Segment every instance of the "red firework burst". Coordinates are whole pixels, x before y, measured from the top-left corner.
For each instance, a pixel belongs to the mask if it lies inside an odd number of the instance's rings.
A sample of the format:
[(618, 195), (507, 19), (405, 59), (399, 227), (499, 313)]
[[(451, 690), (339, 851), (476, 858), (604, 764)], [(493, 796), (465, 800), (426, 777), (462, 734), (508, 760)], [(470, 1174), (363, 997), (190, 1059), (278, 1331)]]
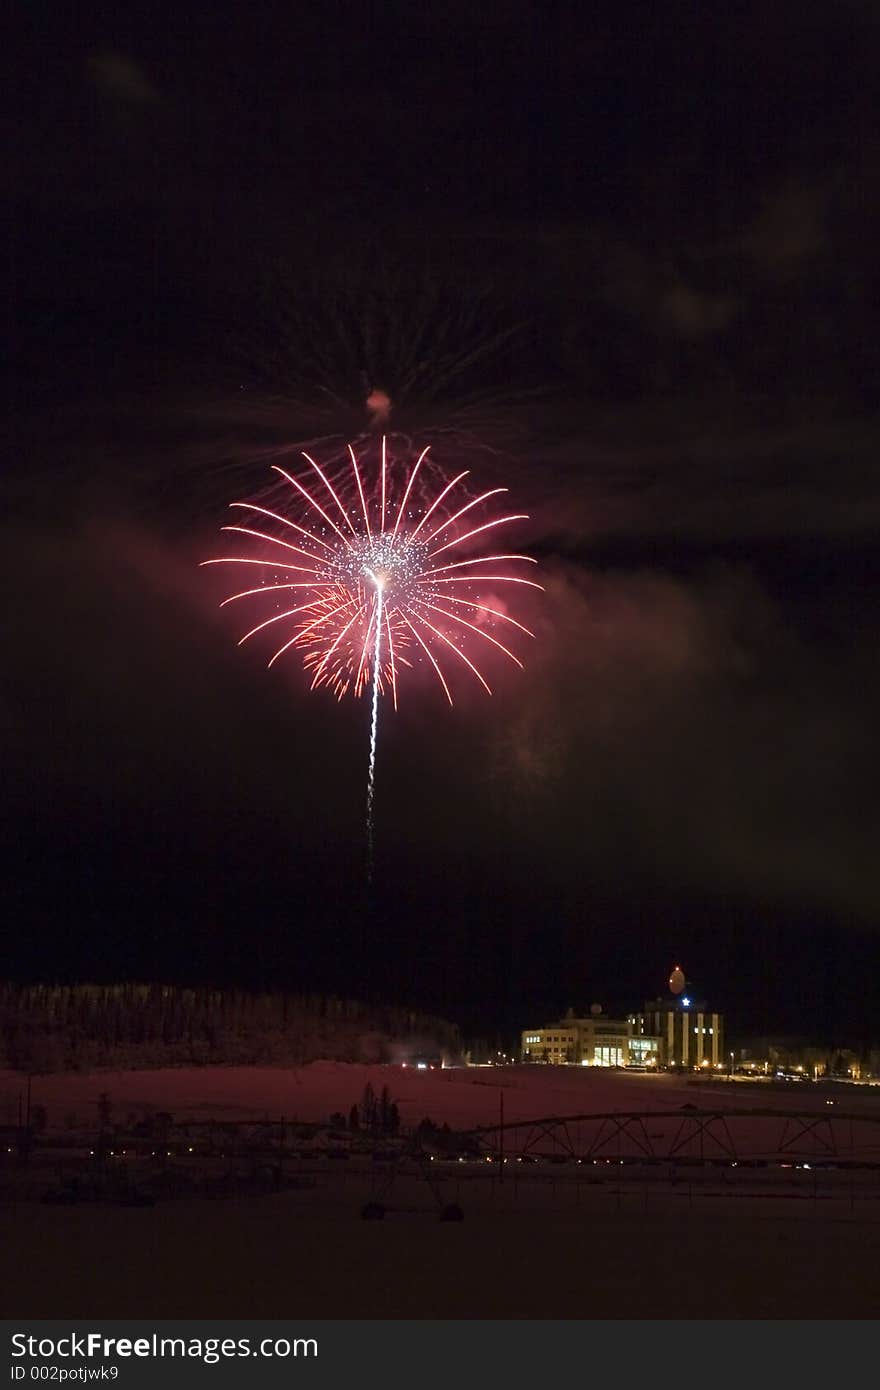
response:
[[(269, 659), (270, 668), (287, 652), (300, 651), (313, 688), (328, 686), (340, 698), (350, 691), (359, 696), (374, 677), (378, 694), (390, 691), (396, 709), (401, 671), (425, 664), (436, 675), (451, 705), (450, 670), (460, 663), (491, 694), (490, 688), (474, 657), (491, 646), (521, 668), (522, 662), (496, 633), (511, 639), (511, 630), (534, 637), (493, 594), (494, 585), (543, 587), (508, 570), (513, 564), (536, 564), (528, 555), (475, 552), (481, 538), (500, 527), (527, 519), (524, 514), (502, 514), (480, 521), (487, 502), (508, 490), (496, 487), (456, 504), (463, 496), (467, 469), (427, 492), (419, 485), (428, 474), (421, 470), (428, 448), (406, 470), (388, 458), (384, 437), (374, 485), (366, 487), (353, 447), (349, 446), (350, 475), (333, 483), (313, 457), (303, 454), (312, 471), (302, 480), (279, 466), (273, 467), (289, 487), (291, 514), (249, 502), (233, 503), (254, 525), (229, 525), (222, 530), (246, 537), (251, 554), (221, 556), (201, 563), (256, 567), (259, 585), (228, 596), (221, 606), (247, 599), (259, 603), (261, 620), (241, 637), (239, 645), (263, 632), (281, 632), (285, 639)], [(458, 546), (468, 558), (455, 559)], [(277, 610), (262, 616), (268, 603)]]

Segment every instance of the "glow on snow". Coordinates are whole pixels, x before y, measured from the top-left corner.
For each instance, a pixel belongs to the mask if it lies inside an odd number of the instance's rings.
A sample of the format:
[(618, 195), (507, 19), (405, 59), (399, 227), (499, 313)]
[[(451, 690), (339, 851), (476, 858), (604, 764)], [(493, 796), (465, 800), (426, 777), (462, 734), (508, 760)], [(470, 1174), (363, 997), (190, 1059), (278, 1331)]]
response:
[[(230, 504), (245, 514), (241, 523), (222, 528), (246, 539), (245, 553), (225, 555), (202, 563), (253, 567), (258, 584), (231, 594), (221, 606), (247, 600), (261, 619), (241, 637), (239, 645), (262, 633), (284, 636), (267, 663), (271, 667), (288, 653), (300, 652), (314, 689), (326, 685), (341, 699), (348, 691), (359, 696), (372, 681), (372, 762), (380, 696), (389, 693), (397, 709), (401, 674), (420, 665), (435, 676), (451, 706), (455, 674), (466, 674), (492, 693), (479, 664), (482, 654), (497, 650), (520, 668), (523, 662), (507, 644), (518, 633), (534, 635), (492, 596), (497, 586), (542, 586), (519, 574), (506, 572), (508, 567), (536, 564), (528, 555), (482, 552), (476, 549), (503, 527), (527, 519), (523, 514), (502, 514), (481, 520), (486, 502), (508, 491), (500, 486), (468, 499), (462, 487), (468, 471), (460, 472), (428, 497), (417, 486), (426, 448), (408, 469), (388, 459), (384, 438), (369, 482), (366, 465), (349, 445), (351, 471), (347, 481), (334, 484), (313, 457), (303, 455), (311, 471), (302, 478), (276, 465), (275, 469), (290, 487), (290, 514), (245, 501)], [(457, 547), (467, 546), (467, 558), (456, 558)]]

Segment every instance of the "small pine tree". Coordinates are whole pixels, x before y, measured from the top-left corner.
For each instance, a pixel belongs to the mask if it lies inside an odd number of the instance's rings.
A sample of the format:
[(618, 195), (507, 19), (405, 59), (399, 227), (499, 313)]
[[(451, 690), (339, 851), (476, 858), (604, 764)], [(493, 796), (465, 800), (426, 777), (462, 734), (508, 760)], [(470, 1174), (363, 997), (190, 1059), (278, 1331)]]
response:
[(364, 1090), (361, 1106), (361, 1112), (365, 1128), (374, 1128), (377, 1121), (377, 1103), (374, 1091), (370, 1083), (367, 1083)]
[(102, 1132), (110, 1128), (112, 1117), (112, 1103), (107, 1092), (103, 1092), (99, 1095), (97, 1103), (99, 1126)]
[(357, 1104), (352, 1104), (349, 1114), (348, 1123), (350, 1131), (357, 1131), (360, 1127), (360, 1123), (359, 1110)]

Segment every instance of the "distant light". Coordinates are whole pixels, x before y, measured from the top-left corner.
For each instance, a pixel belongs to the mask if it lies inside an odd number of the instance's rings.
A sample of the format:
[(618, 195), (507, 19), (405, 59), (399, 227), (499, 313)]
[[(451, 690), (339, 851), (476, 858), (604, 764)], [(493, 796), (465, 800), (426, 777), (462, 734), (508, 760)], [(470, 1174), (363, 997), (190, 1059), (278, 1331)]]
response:
[(427, 1069), (427, 1063), (421, 1062), (417, 1064), (417, 1070), (423, 1070)]
[(683, 1006), (686, 1007), (690, 1005), (690, 1000), (687, 996), (683, 996), (681, 1001)]
[(583, 1066), (588, 1066), (589, 1064), (588, 1059), (582, 1059), (581, 1064)]

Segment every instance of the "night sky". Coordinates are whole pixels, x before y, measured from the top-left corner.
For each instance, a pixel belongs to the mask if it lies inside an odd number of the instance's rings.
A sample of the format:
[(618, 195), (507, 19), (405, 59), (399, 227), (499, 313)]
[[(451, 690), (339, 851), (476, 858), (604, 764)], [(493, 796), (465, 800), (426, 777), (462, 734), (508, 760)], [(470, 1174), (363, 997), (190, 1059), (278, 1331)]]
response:
[[(15, 978), (153, 978), (325, 990), (431, 1007), (471, 1028), (516, 1030), (568, 1005), (632, 1006), (657, 992), (677, 959), (735, 1031), (797, 1032), (832, 1041), (877, 1039), (880, 969), (877, 778), (880, 366), (878, 269), (880, 13), (874, 3), (386, 4), (37, 6), (19, 16), (4, 124), (9, 339), (3, 659), (3, 972)], [(524, 607), (538, 635), (522, 675), (510, 667), (492, 700), (463, 687), (454, 711), (427, 685), (382, 725), (378, 772), (376, 893), (368, 901), (362, 868), (367, 705), (310, 693), (297, 661), (269, 673), (217, 610), (218, 584), (197, 562), (214, 552), (227, 501), (265, 487), (269, 454), (316, 436), (366, 430), (366, 377), (384, 371), (400, 429), (435, 432), (440, 466), (469, 468), (532, 516), (519, 539), (540, 561), (547, 592)], [(400, 357), (368, 365), (331, 346), (336, 402), (318, 389), (314, 354), (385, 304), (399, 343), (421, 321), (422, 387), (398, 401)], [(466, 356), (473, 339), (497, 346), (451, 379), (447, 355)]]

